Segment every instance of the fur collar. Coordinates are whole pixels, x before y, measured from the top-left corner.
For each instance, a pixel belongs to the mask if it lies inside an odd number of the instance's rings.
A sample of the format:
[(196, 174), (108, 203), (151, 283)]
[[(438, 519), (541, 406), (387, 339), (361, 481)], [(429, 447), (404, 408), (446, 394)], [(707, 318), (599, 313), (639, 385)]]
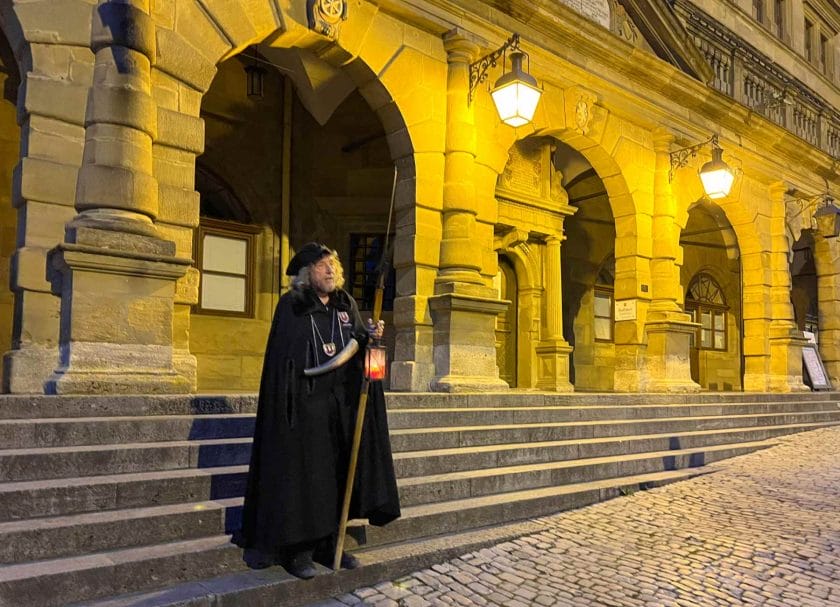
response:
[[(295, 289), (291, 291), (293, 299), (293, 310), (296, 315), (303, 315), (323, 311), (324, 307), (316, 293), (312, 288), (307, 287), (299, 290)], [(351, 300), (349, 294), (342, 289), (336, 289), (330, 296), (328, 305), (334, 306), (337, 310), (344, 311), (350, 311), (351, 307)]]

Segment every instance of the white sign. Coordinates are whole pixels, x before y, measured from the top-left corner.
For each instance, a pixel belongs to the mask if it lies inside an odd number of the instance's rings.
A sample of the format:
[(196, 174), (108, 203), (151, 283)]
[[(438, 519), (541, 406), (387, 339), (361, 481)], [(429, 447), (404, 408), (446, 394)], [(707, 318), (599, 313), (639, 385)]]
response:
[(610, 30), (610, 9), (608, 0), (560, 0), (565, 4), (585, 17), (595, 22)]
[(637, 301), (634, 299), (630, 300), (615, 301), (615, 313), (614, 315), (615, 321), (621, 321), (636, 320), (637, 316)]

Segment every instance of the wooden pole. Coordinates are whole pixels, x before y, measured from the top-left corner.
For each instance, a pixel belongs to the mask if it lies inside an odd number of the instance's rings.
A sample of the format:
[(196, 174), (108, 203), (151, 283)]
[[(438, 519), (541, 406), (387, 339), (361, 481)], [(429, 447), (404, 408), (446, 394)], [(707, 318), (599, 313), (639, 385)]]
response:
[[(364, 377), (361, 388), (356, 416), (356, 420), (345, 489), (333, 563), (333, 570), (339, 571), (349, 515), (349, 511), (357, 466), (370, 382), (369, 377)], [(372, 319), (375, 328), (380, 320), (383, 302), (385, 275), (385, 265), (384, 260), (388, 247), (388, 239), (394, 205), (394, 198), (397, 176), (397, 170), (395, 166), (388, 221), (382, 255), (383, 259), (380, 265), (380, 271), (375, 292)], [(369, 343), (365, 355), (367, 357), (370, 345)]]

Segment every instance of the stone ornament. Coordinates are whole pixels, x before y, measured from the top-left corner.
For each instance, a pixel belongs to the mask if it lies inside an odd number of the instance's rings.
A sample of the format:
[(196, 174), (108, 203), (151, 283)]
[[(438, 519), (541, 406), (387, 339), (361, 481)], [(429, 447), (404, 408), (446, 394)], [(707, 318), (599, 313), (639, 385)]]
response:
[(339, 33), (340, 23), (348, 18), (348, 6), (346, 0), (307, 0), (307, 12), (309, 28), (314, 31), (335, 40)]

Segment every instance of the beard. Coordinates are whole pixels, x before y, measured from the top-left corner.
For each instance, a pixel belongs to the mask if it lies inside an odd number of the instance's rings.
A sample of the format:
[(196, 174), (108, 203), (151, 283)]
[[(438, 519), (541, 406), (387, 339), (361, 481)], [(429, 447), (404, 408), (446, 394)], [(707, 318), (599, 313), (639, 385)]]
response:
[(311, 285), (316, 292), (320, 294), (328, 294), (334, 292), (336, 288), (336, 281), (335, 277), (325, 278), (318, 278), (310, 275), (310, 281)]

